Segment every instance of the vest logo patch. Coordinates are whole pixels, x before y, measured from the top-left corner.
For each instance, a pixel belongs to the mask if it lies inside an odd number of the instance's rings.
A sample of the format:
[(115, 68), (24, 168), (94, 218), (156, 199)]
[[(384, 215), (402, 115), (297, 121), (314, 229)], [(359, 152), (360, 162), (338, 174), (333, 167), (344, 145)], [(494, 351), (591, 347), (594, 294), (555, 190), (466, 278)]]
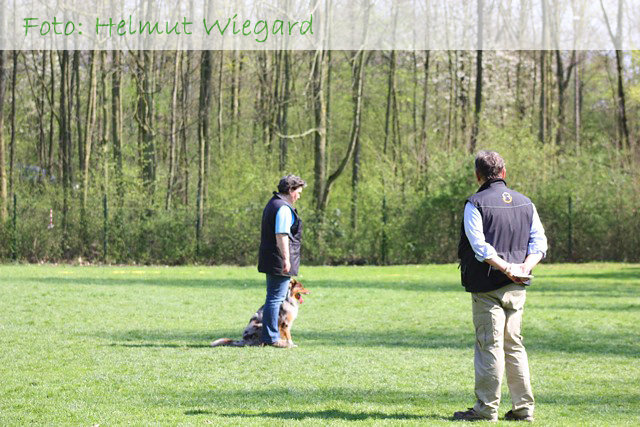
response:
[(511, 194), (507, 192), (503, 192), (502, 194), (502, 198), (503, 202), (504, 202), (508, 204), (512, 202), (513, 200)]

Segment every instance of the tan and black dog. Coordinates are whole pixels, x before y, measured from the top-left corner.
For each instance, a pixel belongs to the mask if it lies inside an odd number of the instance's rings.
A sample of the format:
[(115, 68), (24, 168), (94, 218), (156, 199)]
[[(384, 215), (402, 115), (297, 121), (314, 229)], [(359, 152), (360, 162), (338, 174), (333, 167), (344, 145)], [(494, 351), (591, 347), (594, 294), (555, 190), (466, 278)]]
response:
[[(303, 302), (302, 295), (311, 293), (301, 283), (292, 278), (289, 285), (289, 292), (282, 304), (279, 311), (278, 324), (280, 336), (280, 341), (287, 347), (295, 347), (291, 335), (291, 327), (298, 314), (299, 305)], [(249, 323), (245, 329), (241, 340), (234, 340), (227, 338), (222, 338), (215, 341), (211, 344), (212, 347), (221, 346), (234, 346), (238, 347), (249, 346), (258, 346), (262, 343), (261, 339), (263, 324), (262, 323), (264, 304), (252, 317)]]

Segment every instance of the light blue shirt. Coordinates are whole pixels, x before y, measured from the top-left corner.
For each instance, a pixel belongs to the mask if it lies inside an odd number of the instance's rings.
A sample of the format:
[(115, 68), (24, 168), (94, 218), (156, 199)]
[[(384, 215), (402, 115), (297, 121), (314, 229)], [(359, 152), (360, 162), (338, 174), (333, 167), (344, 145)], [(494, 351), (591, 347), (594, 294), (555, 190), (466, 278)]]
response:
[(292, 209), (288, 206), (284, 205), (279, 208), (276, 214), (275, 227), (275, 234), (289, 234), (294, 221), (294, 214)]
[[(481, 262), (488, 259), (498, 256), (495, 248), (485, 240), (485, 236), (483, 230), (483, 224), (481, 215), (478, 209), (472, 204), (467, 201), (464, 211), (464, 225), (465, 233), (475, 254), (476, 259)], [(542, 254), (543, 258), (546, 256), (547, 248), (547, 240), (537, 210), (533, 204), (533, 214), (531, 227), (528, 246), (528, 254)]]

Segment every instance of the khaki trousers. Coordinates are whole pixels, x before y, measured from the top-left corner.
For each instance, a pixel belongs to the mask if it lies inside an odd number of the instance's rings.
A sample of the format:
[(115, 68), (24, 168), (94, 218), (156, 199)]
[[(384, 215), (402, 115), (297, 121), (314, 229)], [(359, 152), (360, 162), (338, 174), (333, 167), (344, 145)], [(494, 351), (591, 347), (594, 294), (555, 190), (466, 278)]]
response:
[(507, 381), (512, 402), (512, 410), (515, 415), (526, 416), (533, 416), (534, 400), (531, 388), (527, 354), (522, 342), (521, 323), (526, 297), (525, 286), (517, 284), (511, 284), (494, 291), (482, 293), (472, 293), (473, 320), (476, 332), (475, 355), (475, 393), (477, 400), (473, 408), (478, 414), (494, 420), (498, 419), (498, 411), (501, 395), (501, 382), (506, 367)]

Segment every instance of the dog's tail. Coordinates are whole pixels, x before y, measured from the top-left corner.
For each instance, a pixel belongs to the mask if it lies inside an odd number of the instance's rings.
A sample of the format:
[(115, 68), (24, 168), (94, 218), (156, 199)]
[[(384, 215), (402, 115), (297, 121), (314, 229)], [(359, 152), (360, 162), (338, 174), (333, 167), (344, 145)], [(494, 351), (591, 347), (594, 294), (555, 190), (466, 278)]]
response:
[(210, 344), (212, 347), (223, 346), (243, 347), (245, 344), (243, 340), (234, 340), (227, 338), (223, 338), (216, 340)]

